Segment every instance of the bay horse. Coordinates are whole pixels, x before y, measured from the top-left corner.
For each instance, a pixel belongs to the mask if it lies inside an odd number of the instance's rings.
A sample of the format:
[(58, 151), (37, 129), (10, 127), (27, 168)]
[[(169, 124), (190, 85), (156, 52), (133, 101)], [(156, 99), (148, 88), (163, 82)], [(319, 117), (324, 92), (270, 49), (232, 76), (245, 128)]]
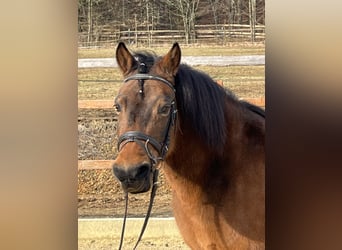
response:
[(265, 231), (265, 114), (264, 110), (246, 102), (240, 101), (229, 91), (220, 86), (206, 74), (181, 63), (181, 49), (176, 42), (165, 56), (159, 57), (147, 52), (132, 54), (121, 41), (116, 49), (116, 59), (125, 79), (115, 99), (114, 105), (118, 112), (118, 155), (113, 164), (113, 171), (126, 193), (141, 193), (150, 190), (153, 183), (153, 175), (156, 168), (162, 169), (172, 189), (172, 205), (176, 223), (185, 242), (191, 249), (265, 249)]

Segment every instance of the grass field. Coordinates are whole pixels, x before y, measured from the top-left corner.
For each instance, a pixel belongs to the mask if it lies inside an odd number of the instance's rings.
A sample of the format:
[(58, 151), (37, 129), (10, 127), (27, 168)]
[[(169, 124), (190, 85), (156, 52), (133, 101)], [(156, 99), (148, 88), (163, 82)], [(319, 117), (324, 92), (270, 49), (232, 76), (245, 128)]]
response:
[[(262, 97), (265, 95), (264, 88), (264, 83), (265, 79), (264, 72), (265, 66), (229, 66), (223, 67), (203, 66), (199, 66), (195, 69), (201, 70), (207, 73), (215, 80), (223, 80), (224, 86), (234, 92), (239, 97)], [(78, 97), (80, 100), (87, 99), (113, 99), (117, 92), (121, 84), (123, 78), (118, 68), (90, 68), (88, 69), (79, 69), (78, 74), (79, 81), (78, 86)], [(114, 82), (96, 82), (96, 80), (111, 80)]]
[[(197, 66), (196, 69), (203, 71), (210, 75), (215, 80), (222, 80), (225, 87), (231, 90), (239, 97), (247, 98), (248, 97), (263, 97), (265, 94), (264, 90), (265, 74), (265, 66), (224, 66), (220, 67), (214, 66)], [(85, 99), (113, 99), (116, 94), (121, 82), (123, 78), (118, 68), (87, 68), (78, 70), (78, 76), (79, 82), (78, 87), (78, 97), (80, 100)], [(242, 44), (234, 44), (225, 47), (219, 46), (182, 47), (182, 55), (194, 56), (243, 55), (262, 55), (266, 52), (264, 44), (252, 44), (244, 43)], [(102, 48), (98, 49), (78, 49), (79, 58), (103, 58), (114, 57), (115, 52), (115, 48)], [(158, 47), (152, 49), (159, 55), (165, 54), (171, 48), (167, 47)], [(99, 80), (102, 81), (111, 81), (109, 82), (95, 82)], [(134, 50), (143, 48), (131, 48)]]
[[(210, 75), (214, 80), (223, 80), (224, 86), (230, 89), (239, 97), (264, 97), (265, 66), (226, 66), (222, 67), (206, 66), (197, 66), (196, 69), (203, 71)], [(116, 94), (122, 80), (122, 76), (118, 68), (88, 68), (86, 69), (79, 69), (78, 74), (79, 83), (78, 96), (79, 99), (112, 99)], [(232, 55), (263, 55), (265, 52), (265, 45), (261, 43), (260, 44), (240, 43), (234, 43), (229, 46), (187, 46), (181, 45), (182, 53), (183, 56), (209, 56)], [(78, 51), (78, 58), (107, 58), (115, 56), (115, 47), (111, 48), (85, 49), (80, 48)], [(166, 54), (170, 47), (156, 47), (152, 49), (159, 55)], [(108, 80), (112, 82), (97, 82), (94, 80)], [(140, 50), (146, 48), (141, 48), (129, 47), (133, 50)]]

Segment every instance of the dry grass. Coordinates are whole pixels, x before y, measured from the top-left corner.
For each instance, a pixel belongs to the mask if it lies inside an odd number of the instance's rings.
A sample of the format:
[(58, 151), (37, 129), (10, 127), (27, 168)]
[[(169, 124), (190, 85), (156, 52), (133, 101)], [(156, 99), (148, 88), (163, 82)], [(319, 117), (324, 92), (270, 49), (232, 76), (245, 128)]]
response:
[[(265, 75), (264, 74), (265, 66), (226, 66), (222, 67), (206, 66), (197, 66), (196, 69), (203, 71), (210, 75), (214, 80), (223, 80), (225, 86), (235, 93), (237, 96), (246, 98), (249, 97), (261, 97), (265, 95), (264, 88)], [(123, 78), (118, 68), (90, 68), (88, 69), (80, 69), (78, 74), (79, 80), (78, 97), (80, 100), (87, 99), (113, 99), (116, 95)], [(111, 80), (111, 82), (94, 82), (96, 80)], [(81, 81), (86, 79), (87, 81)], [(93, 79), (94, 81), (88, 81)]]
[[(163, 249), (182, 250), (186, 250), (190, 249), (184, 242), (180, 237), (171, 237), (167, 236), (156, 238), (158, 237), (144, 237), (140, 243), (138, 249), (147, 250)], [(78, 250), (87, 250), (91, 249), (93, 250), (116, 249), (119, 245), (119, 239), (117, 238), (110, 237), (106, 238), (82, 239), (78, 239)], [(123, 245), (123, 249), (133, 249), (137, 240), (137, 236), (133, 237), (126, 237)]]
[[(78, 159), (81, 160), (109, 159), (112, 159), (116, 153), (116, 149), (113, 144), (116, 139), (117, 141), (115, 130), (116, 132), (116, 123), (115, 119), (116, 115), (112, 113), (113, 120), (105, 119), (107, 120), (101, 119), (92, 120), (90, 119), (83, 119), (78, 122)], [(101, 116), (101, 112), (97, 112), (95, 116)], [(87, 116), (90, 118), (90, 115)]]
[[(224, 86), (232, 90), (238, 97), (260, 97), (264, 96), (264, 84), (265, 78), (264, 74), (265, 66), (224, 66), (220, 67), (208, 66), (197, 66), (196, 69), (204, 71), (216, 80), (223, 80)], [(79, 84), (78, 99), (112, 99), (116, 94), (122, 80), (122, 76), (118, 68), (89, 68), (87, 69), (79, 69), (78, 74)], [(181, 45), (182, 49), (182, 55), (189, 56), (199, 55), (204, 56), (235, 55), (261, 55), (265, 53), (265, 45), (262, 43), (250, 44), (252, 43), (233, 43), (226, 46), (187, 46)], [(79, 58), (103, 58), (114, 57), (115, 53), (115, 48), (83, 49), (80, 48), (78, 52)], [(154, 47), (153, 50), (159, 55), (165, 54), (171, 48), (167, 47)], [(103, 80), (112, 82), (95, 82), (95, 80)], [(142, 49), (133, 47), (132, 50)]]
[[(120, 84), (123, 78), (118, 68), (88, 68), (84, 69), (78, 69), (78, 77), (79, 81), (78, 86), (78, 100), (87, 99), (113, 99), (117, 92)], [(96, 80), (111, 80), (116, 82), (96, 82)], [(81, 81), (85, 79), (87, 81)], [(93, 80), (95, 81), (88, 81)]]

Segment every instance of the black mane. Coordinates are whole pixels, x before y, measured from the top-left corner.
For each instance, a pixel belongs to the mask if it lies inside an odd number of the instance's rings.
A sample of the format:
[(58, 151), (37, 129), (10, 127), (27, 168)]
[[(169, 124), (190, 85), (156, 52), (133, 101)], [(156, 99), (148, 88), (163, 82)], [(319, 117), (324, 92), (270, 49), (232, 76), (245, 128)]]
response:
[(226, 121), (224, 113), (225, 101), (227, 97), (227, 92), (205, 73), (196, 70), (182, 63), (175, 78), (176, 90), (176, 98), (178, 105), (179, 112), (182, 118), (189, 122), (196, 133), (209, 147), (218, 150), (224, 148), (223, 146), (226, 140)]
[[(139, 71), (146, 71), (145, 73), (149, 72), (151, 68), (154, 64), (157, 57), (155, 53), (151, 51), (138, 51), (133, 54), (134, 58), (138, 61), (138, 65), (137, 66), (139, 73), (143, 73)], [(145, 68), (142, 70), (141, 67), (141, 63), (143, 63)]]
[(241, 102), (243, 105), (244, 106), (248, 109), (259, 115), (264, 118), (265, 118), (265, 110), (264, 110), (261, 108), (245, 101), (241, 101)]

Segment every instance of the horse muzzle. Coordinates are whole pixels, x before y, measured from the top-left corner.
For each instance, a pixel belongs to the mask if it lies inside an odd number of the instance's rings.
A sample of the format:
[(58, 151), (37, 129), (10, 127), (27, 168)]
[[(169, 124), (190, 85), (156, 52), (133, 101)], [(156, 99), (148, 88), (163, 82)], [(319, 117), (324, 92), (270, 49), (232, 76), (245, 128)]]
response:
[(147, 192), (151, 187), (152, 178), (151, 165), (148, 163), (139, 164), (134, 166), (126, 167), (125, 168), (121, 166), (116, 163), (114, 163), (113, 167), (113, 171), (115, 176), (120, 182), (124, 191), (127, 192), (134, 194), (139, 193)]

